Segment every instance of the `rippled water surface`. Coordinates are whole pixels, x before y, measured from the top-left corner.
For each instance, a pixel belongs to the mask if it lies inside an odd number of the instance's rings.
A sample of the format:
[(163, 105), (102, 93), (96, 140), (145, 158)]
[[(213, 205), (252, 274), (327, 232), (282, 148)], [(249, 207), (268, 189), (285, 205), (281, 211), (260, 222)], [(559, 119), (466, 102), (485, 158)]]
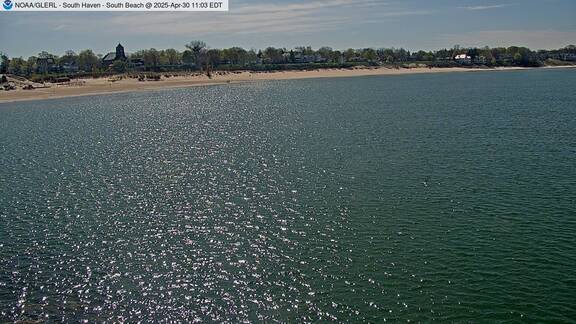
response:
[(0, 321), (134, 321), (302, 322), (306, 321), (377, 322), (389, 321), (444, 322), (570, 322), (576, 318), (576, 71), (563, 70), (527, 71), (281, 81), (0, 104)]

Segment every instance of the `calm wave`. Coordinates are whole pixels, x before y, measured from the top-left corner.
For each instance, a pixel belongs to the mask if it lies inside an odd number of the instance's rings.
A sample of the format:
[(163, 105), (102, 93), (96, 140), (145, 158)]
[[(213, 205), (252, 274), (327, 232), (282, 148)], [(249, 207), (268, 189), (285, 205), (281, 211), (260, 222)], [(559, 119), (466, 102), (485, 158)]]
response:
[(310, 322), (317, 321), (362, 322), (405, 321), (474, 322), (569, 321), (575, 319), (576, 259), (576, 70), (533, 71), (419, 75), (280, 81), (16, 103), (0, 104), (0, 321), (218, 321)]

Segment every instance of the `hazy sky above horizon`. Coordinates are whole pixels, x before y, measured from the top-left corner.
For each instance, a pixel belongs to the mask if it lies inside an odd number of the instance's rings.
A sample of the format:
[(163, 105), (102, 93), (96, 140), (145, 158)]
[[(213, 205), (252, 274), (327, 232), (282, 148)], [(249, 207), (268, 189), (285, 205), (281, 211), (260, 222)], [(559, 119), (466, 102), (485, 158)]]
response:
[(0, 50), (12, 57), (34, 55), (43, 50), (59, 55), (69, 49), (77, 51), (91, 47), (97, 54), (112, 51), (119, 41), (130, 52), (145, 48), (175, 48), (181, 50), (189, 40), (203, 39), (210, 47), (218, 48), (236, 46), (248, 48), (311, 46), (330, 46), (337, 49), (369, 47), (403, 47), (409, 49), (436, 49), (450, 47), (457, 44), (463, 46), (527, 46), (534, 49), (557, 48), (576, 43), (576, 0), (414, 0), (396, 1), (374, 0), (230, 0), (230, 11), (225, 13), (158, 13), (127, 12), (123, 13), (45, 12), (0, 12)]

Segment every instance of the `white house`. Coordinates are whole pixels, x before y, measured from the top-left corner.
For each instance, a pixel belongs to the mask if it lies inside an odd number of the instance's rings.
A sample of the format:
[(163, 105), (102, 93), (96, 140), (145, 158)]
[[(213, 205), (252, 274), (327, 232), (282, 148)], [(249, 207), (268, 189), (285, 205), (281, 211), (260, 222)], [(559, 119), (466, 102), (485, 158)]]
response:
[(464, 64), (470, 64), (472, 61), (472, 57), (466, 54), (458, 54), (460, 55), (456, 55), (454, 59), (459, 63)]

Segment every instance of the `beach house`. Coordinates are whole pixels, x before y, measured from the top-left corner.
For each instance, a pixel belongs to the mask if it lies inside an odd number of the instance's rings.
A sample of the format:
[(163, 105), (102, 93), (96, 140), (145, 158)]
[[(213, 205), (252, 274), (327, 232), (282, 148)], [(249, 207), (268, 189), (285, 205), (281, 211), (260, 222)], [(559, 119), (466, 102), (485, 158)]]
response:
[(470, 56), (466, 54), (457, 54), (454, 59), (457, 63), (464, 64), (471, 64), (472, 60), (471, 56)]
[(487, 58), (485, 56), (479, 55), (481, 56), (477, 56), (473, 59), (473, 63), (476, 64), (484, 65), (487, 64)]
[(36, 63), (37, 69), (37, 73), (45, 73), (54, 72), (58, 70), (58, 67), (54, 58), (52, 57), (40, 57), (42, 58), (37, 58)]

